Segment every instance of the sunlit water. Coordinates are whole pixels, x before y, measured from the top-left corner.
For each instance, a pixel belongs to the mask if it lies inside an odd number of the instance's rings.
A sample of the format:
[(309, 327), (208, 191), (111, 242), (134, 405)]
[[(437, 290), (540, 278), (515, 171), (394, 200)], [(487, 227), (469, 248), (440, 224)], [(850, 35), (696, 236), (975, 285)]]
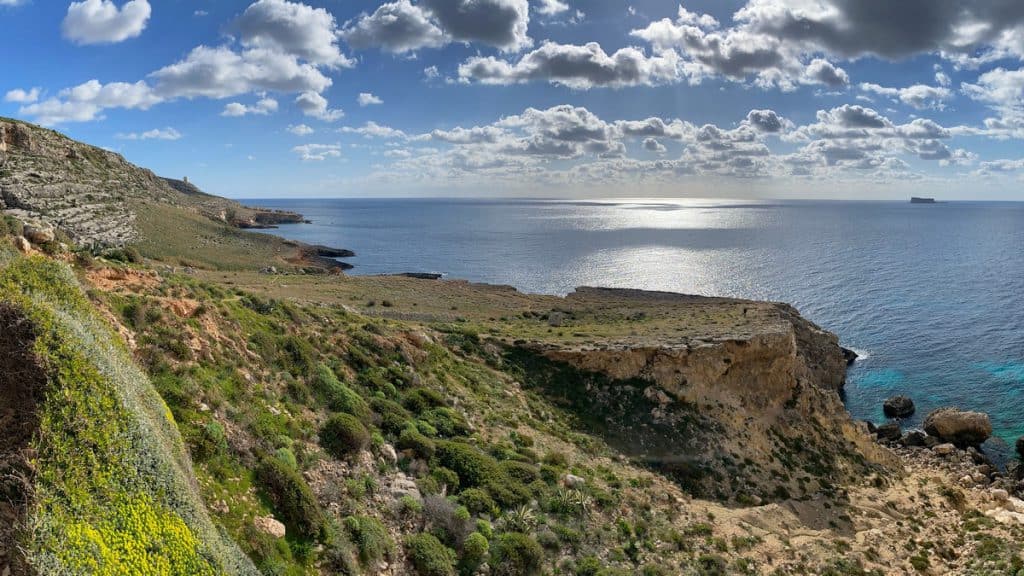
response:
[(581, 285), (629, 287), (791, 302), (806, 316), (840, 335), (842, 342), (865, 356), (851, 371), (845, 397), (855, 417), (882, 421), (881, 400), (898, 393), (910, 394), (919, 407), (913, 426), (935, 406), (952, 405), (989, 412), (999, 437), (1012, 444), (1024, 429), (1024, 203), (954, 203), (933, 205), (863, 202), (724, 203), (719, 201), (659, 201), (585, 202), (427, 200), (282, 200), (257, 203), (304, 213), (314, 224), (287, 226), (274, 232), (301, 241), (354, 249), (354, 273), (441, 272), (451, 277), (511, 285), (528, 292), (564, 294)]

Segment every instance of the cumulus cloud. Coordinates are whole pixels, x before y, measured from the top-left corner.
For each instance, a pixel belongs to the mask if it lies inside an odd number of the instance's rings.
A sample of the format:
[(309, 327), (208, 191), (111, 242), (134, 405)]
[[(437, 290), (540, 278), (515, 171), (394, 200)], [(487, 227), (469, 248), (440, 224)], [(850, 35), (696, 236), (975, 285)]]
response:
[(351, 47), (358, 49), (377, 47), (390, 52), (400, 53), (425, 48), (436, 48), (444, 45), (446, 41), (442, 30), (430, 18), (427, 12), (407, 0), (400, 0), (381, 5), (371, 14), (365, 13), (344, 28), (340, 34)]
[(306, 91), (299, 95), (295, 101), (296, 106), (307, 116), (313, 117), (328, 122), (334, 122), (344, 117), (344, 112), (340, 109), (330, 109), (328, 101), (316, 91)]
[(246, 47), (267, 48), (293, 55), (314, 64), (335, 67), (348, 67), (355, 63), (342, 54), (337, 43), (338, 31), (334, 16), (325, 9), (311, 7), (302, 3), (283, 0), (259, 0), (247, 8), (235, 23), (242, 42)]
[(343, 133), (348, 133), (359, 134), (367, 138), (396, 139), (403, 139), (408, 136), (402, 131), (370, 121), (362, 127), (357, 128), (349, 127), (342, 127), (339, 131)]
[(562, 13), (568, 11), (570, 8), (568, 4), (560, 0), (540, 0), (536, 9), (538, 13), (546, 16), (550, 16)]
[(595, 87), (619, 87), (643, 85), (658, 85), (672, 82), (678, 77), (677, 60), (674, 51), (648, 56), (642, 50), (632, 47), (623, 48), (609, 55), (596, 43), (589, 43), (583, 46), (545, 42), (541, 47), (524, 55), (517, 62), (510, 62), (493, 57), (472, 57), (459, 67), (459, 77), (465, 81), (477, 81), (482, 83), (503, 85), (537, 81), (544, 81), (577, 89), (587, 89)]
[(383, 100), (376, 96), (371, 93), (360, 93), (357, 98), (358, 104), (362, 107), (373, 105), (379, 105), (383, 104)]
[(527, 0), (422, 0), (422, 5), (429, 9), (447, 35), (457, 41), (476, 42), (496, 47), (505, 51), (517, 51), (532, 46), (533, 42), (527, 35), (529, 20), (529, 8)]
[(79, 44), (92, 44), (115, 43), (139, 36), (144, 31), (151, 14), (151, 8), (147, 0), (131, 0), (123, 4), (120, 8), (111, 0), (85, 0), (78, 2), (72, 2), (69, 6), (62, 24), (62, 32), (67, 39)]
[(227, 47), (214, 48), (200, 46), (193, 49), (184, 60), (160, 69), (150, 75), (155, 81), (154, 91), (165, 99), (203, 97), (224, 98), (257, 91), (298, 92), (308, 91), (321, 92), (331, 85), (332, 81), (313, 65), (299, 61), (292, 55), (273, 50), (261, 48), (236, 52)]
[[(102, 110), (110, 108), (145, 108), (161, 102), (185, 98), (225, 99), (245, 94), (270, 92), (301, 94), (300, 104), (308, 115), (327, 120), (336, 120), (342, 116), (341, 110), (329, 110), (320, 94), (334, 83), (323, 71), (332, 71), (354, 64), (340, 52), (337, 42), (339, 31), (333, 16), (325, 10), (286, 0), (258, 0), (249, 6), (232, 25), (238, 32), (237, 39), (216, 47), (201, 45), (194, 48), (182, 59), (148, 74), (147, 80), (134, 83), (115, 82), (104, 85), (95, 80), (89, 83), (100, 95), (94, 98), (80, 95), (81, 87), (65, 90), (44, 102), (26, 103), (19, 112), (47, 124), (74, 121), (88, 121), (102, 117)], [(133, 0), (111, 14), (112, 3), (108, 0), (72, 3), (68, 13), (106, 16), (104, 21), (116, 21), (137, 13), (146, 0)], [(249, 107), (236, 102), (226, 105), (225, 115), (261, 114), (274, 111), (266, 106)], [(104, 97), (116, 93), (119, 97)]]
[(941, 110), (945, 108), (945, 102), (953, 97), (953, 92), (949, 89), (941, 86), (937, 87), (919, 84), (903, 88), (891, 88), (872, 83), (861, 83), (859, 88), (863, 91), (877, 94), (895, 99), (918, 110), (927, 109)]
[(28, 90), (20, 89), (14, 89), (7, 92), (5, 96), (5, 101), (7, 102), (27, 104), (36, 102), (39, 98), (41, 92), (40, 88), (32, 88)]
[(110, 108), (139, 109), (145, 110), (162, 101), (145, 82), (130, 83), (116, 83), (102, 84), (94, 79), (80, 85), (60, 91), (57, 97), (29, 104), (20, 108), (19, 114), (35, 117), (40, 123), (48, 125), (71, 121), (89, 121), (100, 117), (103, 110)]
[(666, 153), (667, 149), (664, 145), (654, 138), (649, 137), (649, 138), (644, 139), (642, 144), (644, 149), (648, 151), (653, 153), (662, 154)]
[(170, 127), (162, 129), (155, 129), (139, 133), (117, 133), (114, 138), (126, 140), (163, 140), (172, 141), (181, 139), (182, 135), (178, 130)]
[(364, 13), (344, 26), (341, 35), (349, 45), (357, 49), (377, 47), (390, 52), (401, 53), (420, 49), (441, 47), (451, 41), (474, 42), (496, 47), (504, 51), (517, 51), (532, 46), (532, 40), (528, 35), (529, 9), (527, 0), (424, 0), (414, 5), (408, 0), (398, 0), (381, 5), (372, 14)]
[(249, 106), (240, 103), (234, 102), (227, 104), (221, 115), (228, 117), (239, 117), (249, 115), (268, 115), (277, 111), (280, 104), (273, 98), (262, 98), (253, 105)]
[(323, 161), (329, 158), (336, 158), (341, 157), (341, 148), (340, 144), (306, 144), (294, 147), (292, 151), (298, 155), (303, 162), (319, 161)]
[(306, 136), (314, 133), (316, 131), (311, 127), (304, 124), (297, 125), (290, 125), (287, 127), (287, 131), (297, 136)]

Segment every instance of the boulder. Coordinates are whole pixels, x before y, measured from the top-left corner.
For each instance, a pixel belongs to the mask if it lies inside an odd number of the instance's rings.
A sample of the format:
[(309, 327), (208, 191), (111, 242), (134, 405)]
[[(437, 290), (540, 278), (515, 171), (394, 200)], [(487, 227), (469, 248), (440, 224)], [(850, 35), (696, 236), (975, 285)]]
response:
[(561, 312), (551, 312), (548, 317), (548, 325), (552, 327), (562, 327), (566, 320), (566, 315)]
[(53, 242), (55, 239), (55, 230), (50, 226), (39, 224), (26, 224), (24, 227), (24, 236), (31, 242), (38, 245)]
[(891, 442), (899, 440), (901, 436), (901, 429), (899, 423), (886, 423), (876, 428), (876, 435), (879, 442)]
[(883, 411), (886, 416), (892, 418), (905, 418), (911, 416), (915, 410), (914, 402), (907, 396), (899, 395), (887, 399), (883, 404)]
[(859, 356), (856, 352), (850, 349), (843, 347), (841, 350), (845, 361), (847, 366), (850, 366), (855, 363)]
[(17, 236), (14, 240), (14, 245), (21, 253), (25, 254), (29, 254), (31, 251), (31, 245), (27, 239), (21, 236)]
[(387, 463), (393, 465), (398, 462), (398, 458), (397, 453), (394, 447), (390, 444), (385, 443), (380, 449), (381, 455)]
[(571, 474), (566, 474), (563, 478), (563, 483), (566, 487), (574, 489), (578, 489), (582, 488), (586, 485), (586, 481), (584, 478)]
[(284, 524), (272, 517), (257, 517), (254, 521), (254, 526), (258, 532), (267, 534), (275, 538), (283, 538), (286, 534), (286, 528)]
[(924, 421), (924, 430), (930, 435), (961, 447), (979, 445), (990, 437), (992, 433), (992, 426), (987, 414), (962, 410), (954, 408), (940, 408), (930, 413)]
[(927, 436), (922, 432), (917, 430), (913, 430), (906, 433), (900, 441), (903, 446), (910, 447), (925, 447), (927, 442)]
[(1023, 437), (1018, 438), (1015, 444), (1016, 452), (1018, 456), (1022, 459), (1024, 459), (1024, 435)]
[(943, 456), (951, 454), (955, 452), (956, 448), (953, 444), (949, 443), (946, 443), (937, 445), (932, 448), (933, 452), (938, 455)]

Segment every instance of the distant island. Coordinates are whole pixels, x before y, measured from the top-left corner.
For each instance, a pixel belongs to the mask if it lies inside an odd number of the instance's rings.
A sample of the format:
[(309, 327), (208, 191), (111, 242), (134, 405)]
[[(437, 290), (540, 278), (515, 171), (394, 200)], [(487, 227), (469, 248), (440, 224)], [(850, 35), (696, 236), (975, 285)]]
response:
[(911, 204), (937, 204), (936, 200), (933, 198), (915, 197), (911, 197)]

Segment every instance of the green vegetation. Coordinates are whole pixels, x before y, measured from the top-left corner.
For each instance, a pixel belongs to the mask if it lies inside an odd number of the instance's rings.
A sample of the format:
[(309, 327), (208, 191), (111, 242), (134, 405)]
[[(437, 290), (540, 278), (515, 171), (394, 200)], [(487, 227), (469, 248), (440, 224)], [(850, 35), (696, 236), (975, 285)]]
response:
[(46, 376), (46, 391), (38, 409), (38, 428), (32, 445), (37, 454), (34, 499), (30, 512), (31, 533), (27, 535), (28, 554), (41, 573), (148, 574), (178, 574), (255, 573), (251, 563), (231, 542), (223, 538), (206, 513), (201, 497), (193, 490), (191, 466), (171, 414), (146, 377), (132, 363), (114, 335), (99, 322), (71, 273), (65, 266), (39, 257), (15, 259), (0, 270), (0, 299), (12, 305), (34, 326), (35, 341), (32, 347)]
[(320, 443), (328, 453), (338, 458), (345, 458), (357, 454), (369, 444), (370, 434), (358, 418), (349, 414), (339, 413), (330, 417), (324, 425), (320, 433)]
[(324, 518), (313, 494), (301, 475), (287, 463), (275, 458), (265, 458), (255, 474), (279, 516), (286, 525), (289, 531), (304, 538), (316, 538), (324, 527)]
[(411, 536), (406, 541), (406, 546), (409, 559), (419, 576), (455, 576), (455, 565), (456, 553), (442, 544), (436, 537), (428, 533), (424, 533)]

